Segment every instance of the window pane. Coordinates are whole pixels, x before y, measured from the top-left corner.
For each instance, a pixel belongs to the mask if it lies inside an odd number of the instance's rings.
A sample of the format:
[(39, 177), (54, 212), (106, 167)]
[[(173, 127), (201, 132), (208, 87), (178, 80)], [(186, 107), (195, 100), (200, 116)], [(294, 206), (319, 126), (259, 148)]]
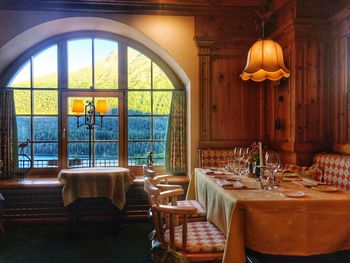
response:
[(34, 93), (34, 114), (39, 115), (57, 115), (58, 113), (58, 92), (56, 91), (40, 90), (35, 90)]
[(58, 164), (57, 159), (58, 161), (58, 144), (56, 143), (35, 143), (34, 146), (34, 167), (40, 167), (57, 166)]
[(128, 120), (128, 139), (131, 140), (150, 140), (151, 132), (150, 127), (151, 129), (151, 121), (150, 117), (129, 117)]
[(118, 43), (114, 41), (98, 39), (94, 39), (94, 61), (95, 65), (94, 69), (95, 77), (95, 88), (100, 89), (114, 89), (118, 88)]
[(168, 117), (154, 117), (153, 120), (153, 138), (157, 140), (166, 140), (167, 131), (168, 127)]
[(26, 115), (31, 114), (31, 94), (30, 90), (14, 90), (14, 95), (16, 114), (19, 115)]
[(29, 88), (31, 87), (30, 74), (30, 63), (31, 62), (27, 61), (20, 67), (11, 80), (8, 85), (10, 87)]
[(149, 115), (151, 112), (151, 96), (150, 92), (128, 92), (128, 114), (131, 115)]
[(57, 79), (58, 78), (57, 71), (57, 46), (55, 45), (49, 48), (48, 48), (41, 52), (33, 58), (33, 84), (34, 88), (58, 88)]
[[(83, 104), (86, 105), (87, 102), (92, 100), (92, 97), (69, 97), (68, 100), (68, 114), (71, 115), (75, 115), (72, 110), (73, 110), (73, 103), (75, 99), (82, 100), (83, 100)], [(84, 115), (84, 113), (81, 114)]]
[(128, 163), (130, 166), (141, 165), (147, 164), (147, 157), (150, 151), (150, 142), (129, 142), (128, 145)]
[(68, 72), (69, 70), (68, 77), (68, 84), (69, 88), (84, 88), (86, 89), (92, 87), (92, 39), (80, 39), (78, 40), (68, 41)]
[(169, 79), (159, 66), (155, 63), (153, 63), (153, 89), (174, 89), (174, 87), (170, 80)]
[(153, 159), (155, 163), (155, 165), (164, 165), (165, 163), (165, 150), (166, 146), (165, 142), (154, 142), (153, 147), (153, 153), (154, 151)]
[(32, 138), (30, 137), (31, 127), (31, 121), (30, 117), (17, 117), (17, 123), (18, 139), (18, 143), (25, 142), (26, 140)]
[(128, 47), (128, 85), (129, 89), (150, 89), (151, 87), (151, 60), (143, 54), (132, 48)]
[(117, 166), (118, 164), (118, 143), (95, 143), (95, 166)]
[(95, 126), (95, 140), (118, 140), (119, 135), (118, 132), (118, 117), (104, 117), (103, 122), (103, 127), (97, 126)]
[(172, 96), (172, 92), (154, 92), (153, 95), (153, 114), (164, 115), (169, 115), (170, 111)]
[(42, 141), (57, 140), (58, 138), (58, 117), (34, 117), (34, 141)]
[[(75, 116), (69, 116), (68, 119), (68, 139), (69, 141), (76, 140), (83, 140), (87, 141), (88, 139), (88, 131), (86, 128), (86, 126), (82, 126), (78, 128), (77, 127), (77, 117)], [(79, 123), (83, 123), (84, 119), (84, 117), (80, 117), (82, 118), (79, 118)]]
[(94, 101), (97, 102), (97, 100), (102, 99), (107, 101), (107, 104), (108, 112), (105, 113), (105, 115), (118, 115), (118, 97), (95, 97)]
[(85, 167), (89, 166), (89, 143), (69, 143), (68, 146), (68, 158), (69, 160), (68, 164), (71, 168), (73, 166), (76, 167)]

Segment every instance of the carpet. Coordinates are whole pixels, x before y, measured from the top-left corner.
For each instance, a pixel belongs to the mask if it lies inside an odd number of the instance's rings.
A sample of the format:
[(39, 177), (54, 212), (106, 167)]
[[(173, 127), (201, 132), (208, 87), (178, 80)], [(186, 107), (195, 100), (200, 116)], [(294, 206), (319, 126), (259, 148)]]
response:
[(151, 263), (149, 250), (151, 245), (147, 238), (152, 228), (151, 224), (144, 223), (126, 223), (122, 225), (118, 235), (113, 235), (112, 226), (101, 223), (82, 223), (75, 231), (73, 236), (70, 235), (68, 225), (64, 224), (55, 225), (15, 226), (6, 226), (4, 235), (0, 235), (0, 263), (77, 263), (81, 262), (88, 263), (107, 263), (111, 262), (128, 263)]

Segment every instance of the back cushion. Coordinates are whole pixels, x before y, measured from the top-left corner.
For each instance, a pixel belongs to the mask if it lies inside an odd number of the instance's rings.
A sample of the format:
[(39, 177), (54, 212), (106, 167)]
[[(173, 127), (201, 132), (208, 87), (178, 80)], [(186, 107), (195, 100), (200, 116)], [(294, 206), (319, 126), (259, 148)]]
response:
[(350, 156), (341, 155), (339, 154), (320, 153), (314, 155), (313, 159), (313, 163), (318, 165), (323, 172), (323, 176), (324, 182), (332, 184), (346, 191), (350, 191)]
[(200, 149), (198, 150), (199, 154), (199, 166), (202, 167), (224, 167), (228, 162), (228, 160), (233, 159), (233, 149)]

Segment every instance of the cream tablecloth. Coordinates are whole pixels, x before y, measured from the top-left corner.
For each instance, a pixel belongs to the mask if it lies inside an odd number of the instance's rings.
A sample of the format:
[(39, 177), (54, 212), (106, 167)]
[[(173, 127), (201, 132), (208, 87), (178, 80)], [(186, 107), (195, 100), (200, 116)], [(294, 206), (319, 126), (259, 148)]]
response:
[(134, 177), (130, 174), (129, 169), (116, 167), (95, 167), (91, 168), (61, 169), (57, 179), (64, 184), (62, 194), (64, 205), (66, 206), (79, 198), (104, 197), (110, 199), (113, 204), (121, 210), (122, 210), (126, 202), (125, 194), (128, 188), (133, 181)]
[[(197, 199), (206, 207), (208, 220), (218, 226), (225, 234), (227, 238), (223, 262), (245, 262), (245, 247), (261, 253), (280, 255), (299, 255), (303, 256), (328, 253), (343, 250), (350, 249), (350, 193), (342, 191), (329, 193), (319, 191), (301, 186), (293, 182), (283, 183), (278, 191), (254, 190), (225, 190), (215, 183), (215, 179), (203, 173), (202, 169), (197, 168), (192, 176), (188, 190), (187, 199)], [(282, 194), (283, 190), (300, 190), (305, 193), (305, 197), (295, 198), (286, 197)], [(250, 183), (255, 179), (243, 178), (242, 183)]]

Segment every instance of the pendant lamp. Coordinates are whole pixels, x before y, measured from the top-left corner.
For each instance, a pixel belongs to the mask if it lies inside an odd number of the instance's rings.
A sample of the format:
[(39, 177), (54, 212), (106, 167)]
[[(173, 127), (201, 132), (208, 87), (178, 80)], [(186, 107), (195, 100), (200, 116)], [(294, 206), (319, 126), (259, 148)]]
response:
[(259, 82), (263, 81), (267, 79), (275, 81), (283, 77), (289, 78), (290, 73), (284, 63), (283, 52), (281, 46), (276, 42), (269, 38), (264, 38), (264, 29), (267, 18), (266, 19), (265, 7), (263, 7), (264, 15), (257, 14), (263, 19), (262, 24), (262, 38), (258, 39), (252, 46), (249, 50), (246, 65), (244, 70), (240, 76), (245, 81), (250, 79), (254, 81)]

